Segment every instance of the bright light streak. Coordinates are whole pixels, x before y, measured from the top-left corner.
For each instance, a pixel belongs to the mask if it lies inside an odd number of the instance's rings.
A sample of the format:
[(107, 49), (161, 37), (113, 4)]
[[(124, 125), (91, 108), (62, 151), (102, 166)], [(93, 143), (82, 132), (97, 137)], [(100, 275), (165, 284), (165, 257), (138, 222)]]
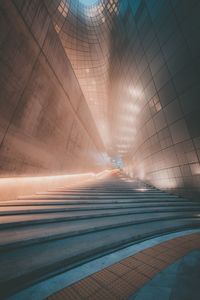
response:
[(137, 191), (144, 192), (150, 190), (146, 188), (139, 188), (135, 190)]
[(89, 172), (91, 173), (70, 174), (62, 175), (46, 176), (24, 177), (0, 178), (0, 199), (2, 200), (11, 199), (15, 199), (19, 196), (33, 194), (37, 192), (42, 192), (54, 188), (77, 186), (81, 185), (86, 182), (90, 181), (97, 180), (106, 176), (112, 172), (108, 170), (103, 171), (99, 173)]
[(111, 174), (112, 172), (113, 174), (113, 169), (112, 171), (110, 170), (105, 170), (101, 172), (96, 174), (96, 178), (97, 177), (101, 178)]
[(97, 3), (99, 1), (95, 0), (78, 0), (85, 5), (92, 5)]
[(133, 87), (129, 87), (129, 91), (130, 95), (137, 98), (141, 98), (142, 96), (142, 91), (138, 88)]

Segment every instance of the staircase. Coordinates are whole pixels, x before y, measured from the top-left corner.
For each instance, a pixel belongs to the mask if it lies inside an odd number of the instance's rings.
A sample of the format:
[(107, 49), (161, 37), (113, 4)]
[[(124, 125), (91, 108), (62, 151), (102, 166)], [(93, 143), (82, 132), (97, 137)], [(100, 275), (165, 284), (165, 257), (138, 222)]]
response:
[(0, 298), (3, 299), (32, 284), (65, 271), (82, 263), (142, 240), (155, 236), (171, 232), (200, 226), (200, 203), (163, 192), (140, 182), (130, 180), (122, 175), (116, 175), (103, 179), (99, 179), (94, 183), (89, 185), (85, 184), (76, 188), (61, 188), (34, 195), (20, 197), (16, 200), (0, 201), (0, 289), (1, 293)]

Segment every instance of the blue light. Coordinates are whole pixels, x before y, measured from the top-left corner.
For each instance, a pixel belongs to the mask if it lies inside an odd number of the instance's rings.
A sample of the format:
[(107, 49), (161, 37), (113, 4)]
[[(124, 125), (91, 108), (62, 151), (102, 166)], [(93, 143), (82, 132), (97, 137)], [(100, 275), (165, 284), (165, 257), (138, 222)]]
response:
[(98, 2), (98, 0), (78, 0), (83, 4), (88, 5), (92, 5)]

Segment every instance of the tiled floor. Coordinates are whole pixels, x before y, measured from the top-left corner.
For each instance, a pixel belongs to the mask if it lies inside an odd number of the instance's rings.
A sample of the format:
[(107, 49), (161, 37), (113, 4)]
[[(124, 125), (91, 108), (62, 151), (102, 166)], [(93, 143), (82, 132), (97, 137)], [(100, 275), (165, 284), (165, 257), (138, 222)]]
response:
[(89, 299), (93, 300), (100, 299), (98, 300), (127, 299), (140, 289), (140, 288), (157, 274), (170, 265), (193, 250), (200, 249), (200, 233), (196, 233), (185, 236), (175, 238), (144, 250), (96, 273), (64, 289), (49, 297), (48, 300), (59, 300), (63, 299), (70, 300), (76, 300)]
[(129, 300), (192, 300), (199, 300), (200, 288), (200, 250), (193, 250), (188, 254), (182, 257), (174, 263), (170, 265), (155, 276), (146, 284), (130, 297)]

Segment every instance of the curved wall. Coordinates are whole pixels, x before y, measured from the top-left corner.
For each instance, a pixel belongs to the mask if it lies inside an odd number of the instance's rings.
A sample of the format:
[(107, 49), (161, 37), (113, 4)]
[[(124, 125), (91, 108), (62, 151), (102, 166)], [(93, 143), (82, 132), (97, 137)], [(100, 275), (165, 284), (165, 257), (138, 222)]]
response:
[[(199, 36), (200, 16), (200, 1), (177, 1), (163, 0), (129, 1), (125, 0), (121, 2), (119, 15), (115, 19), (115, 25), (112, 31), (112, 50), (115, 55), (111, 64), (111, 78), (116, 77), (112, 83), (113, 89), (112, 105), (115, 109), (112, 120), (114, 128), (119, 126), (119, 117), (126, 119), (126, 125), (132, 128), (124, 143), (128, 143), (128, 147), (124, 153), (124, 159), (126, 163), (125, 171), (131, 175), (138, 177), (160, 188), (192, 197), (199, 197), (200, 187), (200, 57), (200, 41)], [(116, 89), (129, 91), (129, 96), (124, 93), (119, 96), (116, 95)], [(134, 110), (130, 112), (131, 102)], [(120, 127), (116, 130), (119, 134)], [(126, 105), (130, 109), (126, 111)]]
[(69, 58), (84, 95), (95, 121), (97, 127), (105, 145), (108, 145), (109, 141), (108, 122), (108, 86), (109, 48), (109, 40), (110, 34), (109, 25), (109, 18), (105, 16), (106, 11), (105, 6), (106, 1), (98, 0), (96, 5), (88, 6), (83, 5), (79, 0), (63, 0), (59, 1), (45, 0), (45, 3), (53, 22), (55, 29), (59, 36), (66, 54)]
[[(179, 0), (175, 1), (167, 0), (127, 0), (115, 1), (111, 0), (101, 1), (88, 12), (75, 1), (56, 1), (48, 8), (54, 18), (54, 26), (58, 26), (59, 36), (70, 58), (78, 79), (81, 83), (89, 101), (88, 89), (93, 85), (85, 71), (91, 66), (93, 78), (100, 82), (99, 62), (104, 61), (104, 72), (106, 80), (100, 88), (105, 90), (106, 97), (104, 101), (94, 93), (92, 104), (96, 102), (98, 111), (103, 104), (108, 114), (105, 113), (110, 130), (109, 143), (107, 150), (110, 155), (116, 157), (122, 157), (125, 163), (125, 169), (131, 176), (138, 177), (160, 188), (185, 195), (194, 197), (199, 195), (200, 177), (200, 144), (199, 140), (200, 132), (199, 119), (200, 115), (199, 94), (200, 79), (199, 58), (199, 39), (198, 35), (200, 6), (197, 0), (187, 1)], [(67, 6), (67, 14), (64, 19), (61, 10), (62, 2)], [(96, 112), (91, 108), (94, 116)], [(98, 116), (95, 121), (100, 122)]]
[[(15, 1), (1, 1), (1, 25), (2, 31), (0, 47), (1, 55), (1, 94), (1, 142), (0, 158), (2, 174), (25, 174), (38, 172), (75, 170), (91, 168), (102, 159), (101, 153), (105, 151), (89, 112), (88, 105), (110, 155), (116, 157), (121, 157), (125, 163), (125, 171), (132, 176), (140, 178), (160, 188), (185, 195), (198, 198), (200, 190), (200, 66), (200, 52), (199, 25), (200, 5), (198, 0), (111, 0), (99, 1), (97, 5), (87, 9), (76, 0)], [(109, 136), (109, 144), (105, 141)]]
[(50, 17), (43, 1), (20, 0), (12, 1), (8, 0), (0, 2), (0, 26), (1, 30), (0, 41), (0, 173), (2, 177), (22, 175), (45, 175), (98, 170), (105, 168), (103, 154), (105, 150), (82, 92), (70, 62), (55, 31)]

